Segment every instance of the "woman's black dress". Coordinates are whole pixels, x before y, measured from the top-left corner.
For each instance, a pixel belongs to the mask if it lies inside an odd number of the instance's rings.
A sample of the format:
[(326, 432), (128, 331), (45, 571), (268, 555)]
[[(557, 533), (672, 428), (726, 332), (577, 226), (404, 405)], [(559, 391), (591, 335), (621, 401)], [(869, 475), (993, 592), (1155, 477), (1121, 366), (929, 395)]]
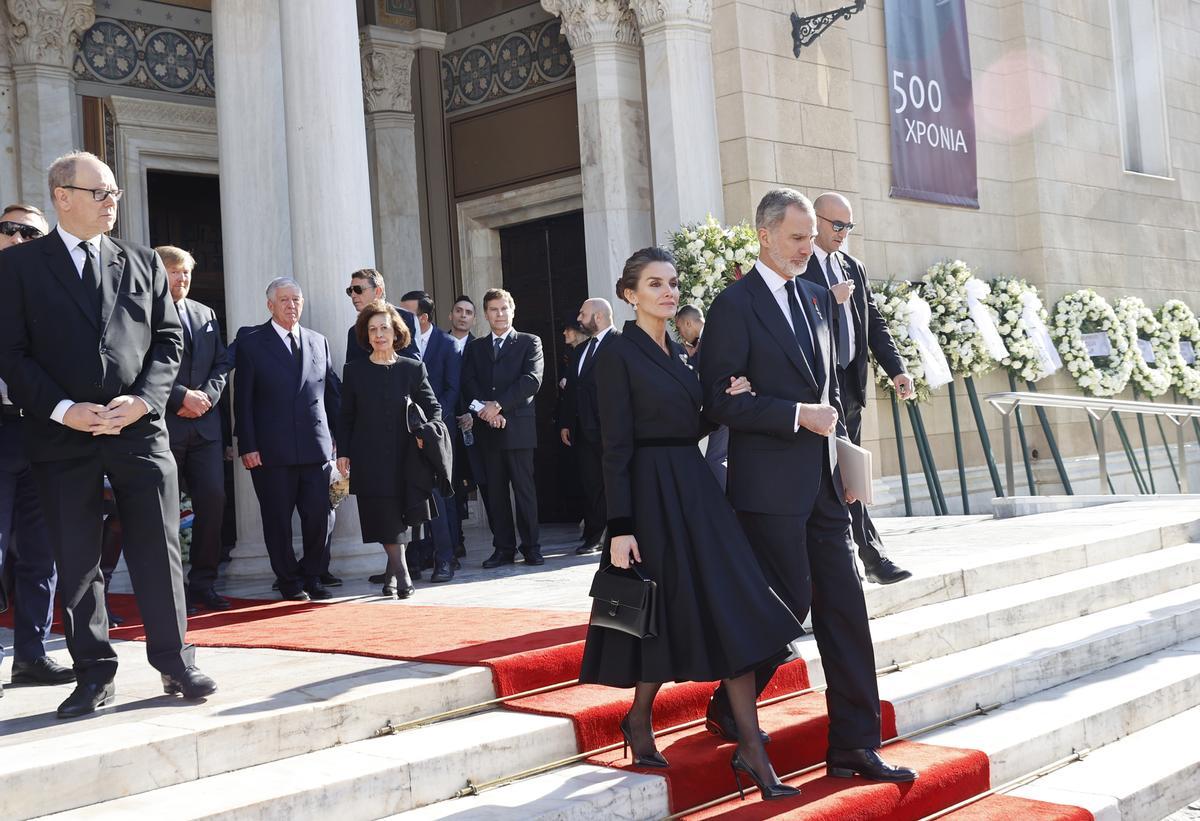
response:
[(670, 340), (670, 357), (632, 321), (597, 357), (596, 371), (603, 446), (603, 467), (610, 536), (634, 534), (642, 560), (639, 569), (658, 586), (658, 634), (655, 638), (638, 639), (617, 631), (592, 626), (588, 631), (580, 680), (626, 688), (638, 682), (709, 681), (736, 676), (783, 652), (789, 642), (803, 634), (801, 625), (769, 586), (734, 513), (696, 444), (710, 427), (700, 419), (702, 388), (681, 347)]
[(429, 520), (428, 505), (416, 505), (405, 484), (403, 470), (409, 449), (416, 446), (406, 422), (407, 396), (419, 405), (428, 419), (440, 418), (441, 408), (428, 381), (424, 365), (417, 360), (401, 357), (391, 365), (380, 365), (366, 358), (346, 363), (344, 369), (337, 441), (340, 455), (350, 458), (350, 494), (356, 494), (363, 542), (393, 544), (405, 542), (407, 529), (414, 524)]

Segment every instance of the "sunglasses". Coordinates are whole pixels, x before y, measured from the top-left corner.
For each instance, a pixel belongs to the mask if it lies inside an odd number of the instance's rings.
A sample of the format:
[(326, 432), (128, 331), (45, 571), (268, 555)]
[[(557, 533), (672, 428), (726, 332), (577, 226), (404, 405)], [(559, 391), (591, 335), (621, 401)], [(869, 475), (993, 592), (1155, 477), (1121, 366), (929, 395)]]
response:
[(10, 237), (19, 233), (25, 241), (41, 237), (43, 235), (41, 230), (35, 226), (31, 226), (13, 221), (4, 221), (0, 223), (0, 233)]
[(853, 222), (845, 222), (838, 220), (831, 220), (823, 216), (818, 214), (818, 217), (830, 223), (836, 233), (853, 231), (856, 224)]
[(345, 292), (348, 296), (353, 295), (360, 295), (366, 292), (374, 290), (373, 286), (354, 285), (346, 287)]

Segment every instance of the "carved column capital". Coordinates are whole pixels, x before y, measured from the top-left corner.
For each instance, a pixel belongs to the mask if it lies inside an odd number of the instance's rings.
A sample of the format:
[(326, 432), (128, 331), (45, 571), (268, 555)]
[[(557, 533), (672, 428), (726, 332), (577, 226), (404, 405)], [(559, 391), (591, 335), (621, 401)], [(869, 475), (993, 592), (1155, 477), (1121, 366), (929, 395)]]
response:
[(642, 29), (661, 23), (674, 23), (681, 22), (710, 24), (712, 14), (712, 0), (629, 0), (631, 6), (636, 13)]
[(572, 49), (600, 43), (615, 43), (629, 45), (639, 45), (640, 36), (635, 16), (629, 7), (628, 0), (541, 0), (542, 7), (547, 11), (560, 17), (562, 21), (562, 28)]
[(418, 49), (424, 47), (440, 50), (444, 47), (445, 37), (443, 33), (424, 30), (402, 31), (375, 26), (366, 26), (360, 29), (360, 52), (364, 106), (368, 114), (384, 112), (412, 112), (412, 67)]
[(3, 8), (9, 27), (8, 45), (13, 65), (47, 65), (70, 69), (79, 43), (80, 35), (95, 23), (95, 12), (92, 0), (5, 0)]

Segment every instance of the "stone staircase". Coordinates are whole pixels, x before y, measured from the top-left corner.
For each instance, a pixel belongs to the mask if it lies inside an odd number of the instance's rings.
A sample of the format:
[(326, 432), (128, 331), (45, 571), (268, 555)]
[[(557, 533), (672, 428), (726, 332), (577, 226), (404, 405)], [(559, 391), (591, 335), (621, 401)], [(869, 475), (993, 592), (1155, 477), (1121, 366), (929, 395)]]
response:
[[(1187, 731), (1200, 728), (1200, 501), (1138, 501), (1001, 520), (975, 516), (896, 521), (888, 542), (916, 576), (905, 584), (867, 588), (878, 665), (901, 665), (880, 679), (881, 696), (895, 706), (898, 733), (910, 733), (984, 705), (1001, 705), (987, 714), (918, 736), (915, 741), (981, 750), (989, 756), (994, 787), (1076, 752), (1090, 749), (1088, 756), (1018, 790), (1015, 795), (1087, 807), (1100, 819), (1157, 821), (1200, 795), (1200, 754)], [(127, 720), (104, 726), (62, 725), (64, 732), (9, 736), (0, 747), (0, 817), (300, 819), (335, 813), (339, 818), (652, 819), (669, 815), (666, 782), (661, 777), (574, 763), (459, 799), (461, 789), (567, 759), (578, 752), (571, 720), (491, 708), (377, 736), (379, 730), (487, 701), (495, 695), (487, 669), (390, 662), (379, 667), (278, 694), (270, 703), (229, 701), (207, 709)], [(814, 685), (824, 683), (814, 642), (798, 643)], [(92, 777), (56, 778), (65, 766)]]

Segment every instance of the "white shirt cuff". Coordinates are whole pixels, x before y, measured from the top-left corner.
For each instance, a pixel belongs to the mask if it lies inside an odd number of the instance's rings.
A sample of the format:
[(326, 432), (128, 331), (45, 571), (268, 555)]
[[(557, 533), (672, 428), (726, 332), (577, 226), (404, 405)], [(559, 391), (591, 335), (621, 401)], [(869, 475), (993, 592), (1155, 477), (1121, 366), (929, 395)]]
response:
[(51, 414), (50, 419), (60, 424), (65, 424), (64, 419), (66, 413), (74, 403), (72, 400), (64, 399), (57, 404)]
[(796, 403), (796, 410), (794, 426), (794, 433), (798, 432), (801, 426), (800, 424), (801, 408), (801, 403)]

